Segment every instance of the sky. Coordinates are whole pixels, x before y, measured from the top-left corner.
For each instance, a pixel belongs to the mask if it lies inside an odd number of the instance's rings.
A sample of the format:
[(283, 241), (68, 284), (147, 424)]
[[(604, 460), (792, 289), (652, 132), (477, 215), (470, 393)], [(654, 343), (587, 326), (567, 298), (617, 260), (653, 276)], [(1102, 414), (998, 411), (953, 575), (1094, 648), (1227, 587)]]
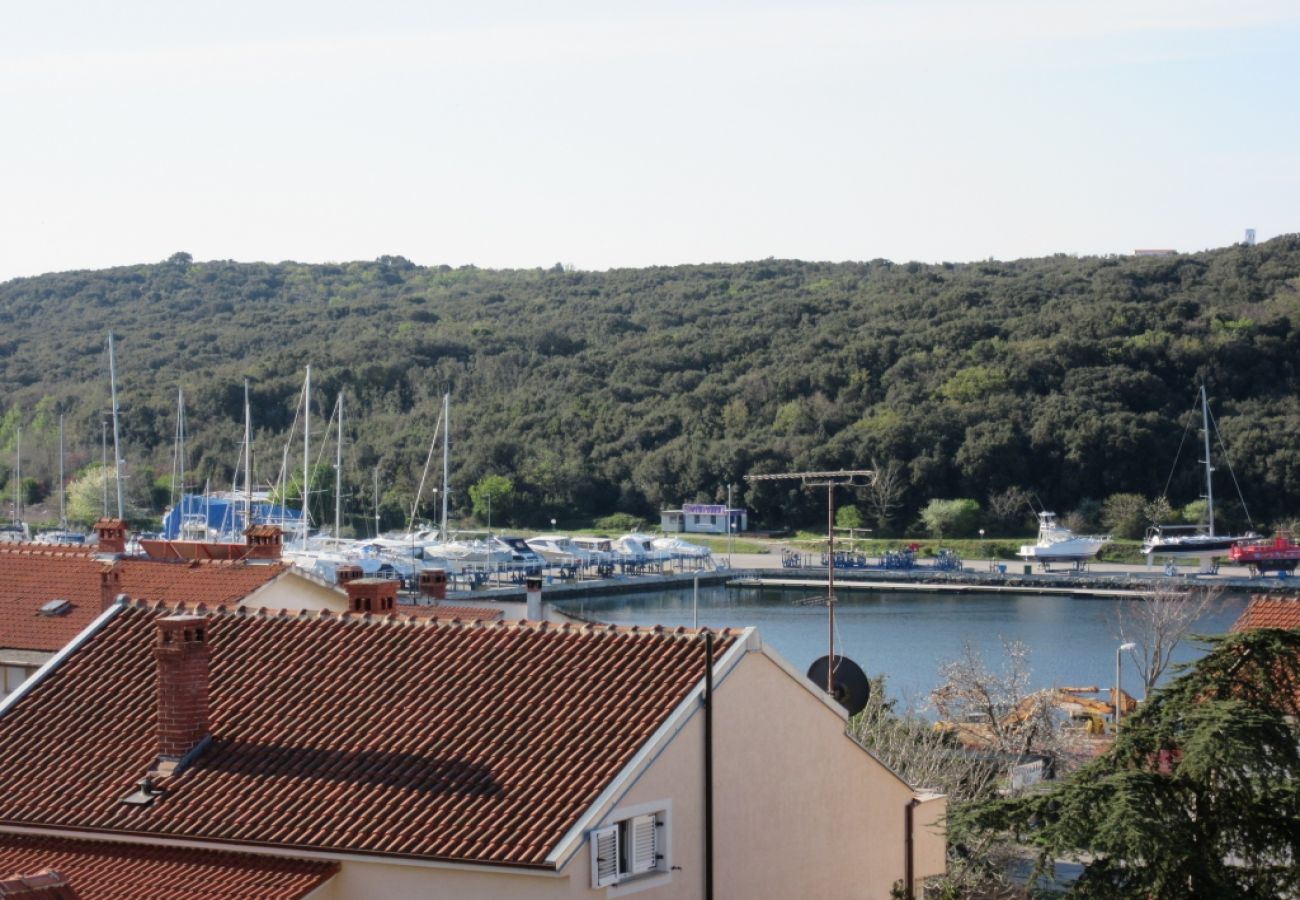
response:
[(919, 0), (839, 2), (764, 0), (457, 2), (223, 0), (220, 4), (48, 0), (0, 6), (0, 281), (47, 272), (156, 262), (182, 250), (201, 260), (336, 262), (399, 254), (419, 264), (519, 268), (564, 264), (588, 269), (761, 259), (962, 261), (1168, 248), (1191, 251), (1237, 243), (1253, 227), (1261, 240), (1300, 230), (1300, 9), (1295, 0)]

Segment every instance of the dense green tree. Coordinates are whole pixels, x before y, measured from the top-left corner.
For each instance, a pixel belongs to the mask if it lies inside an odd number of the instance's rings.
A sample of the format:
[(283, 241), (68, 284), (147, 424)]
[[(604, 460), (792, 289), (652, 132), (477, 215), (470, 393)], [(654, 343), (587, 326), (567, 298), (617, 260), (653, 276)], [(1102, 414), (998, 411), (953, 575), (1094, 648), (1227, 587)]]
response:
[(859, 509), (853, 505), (841, 505), (835, 511), (835, 523), (837, 527), (844, 528), (860, 529), (865, 527), (865, 523), (862, 515)]
[(1300, 632), (1265, 629), (1211, 639), (1211, 652), (1155, 693), (1122, 725), (1113, 749), (1042, 792), (974, 804), (953, 812), (951, 837), (959, 843), (993, 832), (1016, 834), (1038, 851), (1038, 873), (1049, 874), (1056, 859), (1073, 858), (1083, 861), (1083, 874), (1068, 891), (1071, 897), (1227, 900), (1295, 896), (1300, 886), (1300, 752)]
[(1143, 537), (1148, 523), (1146, 499), (1138, 494), (1128, 493), (1118, 493), (1107, 497), (1103, 504), (1101, 518), (1104, 525), (1115, 538), (1137, 539)]
[(472, 505), (473, 514), (479, 521), (489, 524), (493, 521), (503, 524), (511, 522), (515, 497), (515, 488), (513, 480), (502, 475), (490, 474), (484, 476), (469, 488)]
[(964, 537), (974, 535), (980, 520), (980, 505), (973, 499), (936, 499), (930, 501), (921, 512), (921, 518), (927, 530), (937, 537)]
[[(322, 265), (198, 261), (179, 254), (162, 263), (16, 279), (0, 286), (0, 464), (10, 465), (17, 429), (23, 428), (24, 473), (51, 485), (57, 476), (57, 418), (66, 417), (68, 472), (99, 459), (108, 390), (104, 333), (116, 332), (123, 458), (134, 468), (170, 471), (176, 388), (186, 389), (191, 482), (229, 488), (243, 433), (243, 382), (252, 392), (255, 480), (282, 489), (301, 447), (300, 398), (304, 364), (311, 363), (318, 402), (346, 391), (353, 435), (344, 442), (344, 511), (373, 520), (373, 478), (409, 512), (446, 391), (452, 393), (450, 501), (453, 518), (473, 512), (468, 487), (490, 473), (515, 481), (517, 520), (539, 525), (554, 515), (588, 520), (620, 510), (653, 520), (660, 508), (708, 497), (754, 473), (868, 467), (873, 458), (898, 467), (882, 506), (862, 496), (876, 528), (914, 522), (928, 500), (1025, 489), (1059, 513), (1090, 497), (1167, 494), (1176, 509), (1200, 496), (1200, 473), (1188, 457), (1169, 475), (1198, 383), (1203, 380), (1254, 521), (1282, 521), (1300, 511), (1300, 236), (1161, 259), (1068, 256), (965, 264), (824, 263), (783, 260), (595, 272), (424, 267), (396, 258)], [(794, 486), (746, 492), (755, 525), (815, 524), (821, 504)], [(1228, 522), (1248, 524), (1222, 462), (1215, 510)], [(313, 415), (313, 439), (319, 447), (320, 415)]]

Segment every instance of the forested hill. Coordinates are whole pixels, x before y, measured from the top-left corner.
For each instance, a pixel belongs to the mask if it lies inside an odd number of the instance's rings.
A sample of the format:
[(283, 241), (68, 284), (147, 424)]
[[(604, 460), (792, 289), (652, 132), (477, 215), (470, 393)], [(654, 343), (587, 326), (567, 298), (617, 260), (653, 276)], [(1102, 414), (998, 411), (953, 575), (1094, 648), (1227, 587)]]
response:
[[(58, 413), (67, 413), (69, 444), (80, 463), (99, 460), (102, 416), (108, 407), (107, 332), (116, 334), (123, 435), (136, 486), (171, 468), (177, 387), (186, 390), (191, 483), (228, 481), (242, 440), (242, 381), (251, 383), (261, 481), (275, 477), (307, 363), (313, 366), (314, 422), (322, 423), (341, 388), (346, 394), (346, 476), (354, 507), (369, 511), (373, 470), (392, 508), (408, 502), (433, 434), (441, 393), (452, 392), (452, 507), (468, 507), (467, 488), (487, 473), (515, 479), (516, 503), (496, 515), (527, 525), (623, 510), (651, 516), (661, 506), (723, 498), (729, 482), (764, 526), (819, 521), (825, 497), (787, 486), (744, 487), (745, 474), (896, 464), (907, 487), (892, 524), (905, 528), (931, 498), (987, 498), (1022, 486), (1062, 513), (1119, 492), (1162, 493), (1202, 377), (1256, 524), (1300, 513), (1300, 236), (1259, 245), (1156, 258), (1052, 258), (967, 264), (760, 262), (590, 272), (419, 267), (399, 257), (338, 265), (197, 263), (181, 252), (164, 263), (18, 279), (0, 285), (0, 390), (5, 410), (0, 450), (11, 463), (16, 427), (23, 427), (24, 475), (55, 476)], [(1176, 506), (1196, 499), (1196, 453), (1186, 448), (1169, 493)]]

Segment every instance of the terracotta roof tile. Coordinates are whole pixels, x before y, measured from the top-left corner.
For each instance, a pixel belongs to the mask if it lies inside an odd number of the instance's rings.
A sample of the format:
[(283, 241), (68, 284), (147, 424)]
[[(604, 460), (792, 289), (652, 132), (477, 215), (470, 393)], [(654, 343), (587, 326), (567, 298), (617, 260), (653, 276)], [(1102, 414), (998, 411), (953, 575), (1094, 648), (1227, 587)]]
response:
[[(0, 647), (51, 652), (59, 650), (96, 618), (105, 606), (100, 575), (117, 565), (121, 583), (114, 583), (107, 600), (122, 592), (135, 599), (162, 600), (171, 603), (204, 603), (214, 606), (234, 604), (288, 569), (286, 564), (257, 565), (217, 562), (176, 563), (134, 559), (103, 561), (90, 554), (46, 552), (46, 545), (27, 544), (16, 550), (0, 550)], [(41, 615), (40, 608), (53, 599), (69, 600), (69, 607), (60, 615)]]
[(504, 612), (501, 608), (450, 605), (446, 604), (425, 605), (421, 604), (399, 604), (396, 611), (398, 614), (420, 618), (434, 618), (466, 622), (479, 621), (497, 621), (503, 618)]
[[(181, 774), (163, 783), (168, 793), (144, 808), (121, 803), (156, 759), (154, 621), (166, 609), (129, 605), (0, 719), (0, 822), (486, 863), (540, 866), (574, 823), (702, 677), (702, 643), (692, 631), (639, 631), (617, 627), (494, 623), (348, 615), (221, 612), (209, 616), (211, 743)], [(725, 631), (715, 645), (719, 656), (736, 638)]]
[(1260, 595), (1255, 595), (1232, 628), (1233, 633), (1259, 628), (1300, 629), (1300, 596), (1288, 598), (1273, 598)]
[(211, 851), (158, 847), (24, 835), (0, 834), (0, 875), (9, 872), (30, 872), (27, 880), (35, 883), (50, 870), (65, 886), (60, 893), (0, 893), (0, 897), (41, 898), (110, 898), (114, 900), (151, 900), (224, 897), (269, 900), (297, 900), (321, 885), (338, 871), (337, 863)]

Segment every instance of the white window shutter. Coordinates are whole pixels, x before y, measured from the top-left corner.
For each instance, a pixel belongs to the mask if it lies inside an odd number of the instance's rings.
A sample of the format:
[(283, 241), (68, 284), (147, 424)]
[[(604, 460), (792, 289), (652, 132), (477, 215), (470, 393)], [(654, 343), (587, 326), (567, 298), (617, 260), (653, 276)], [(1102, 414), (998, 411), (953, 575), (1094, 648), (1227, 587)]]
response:
[(658, 841), (657, 816), (653, 814), (634, 817), (630, 822), (629, 830), (631, 846), (630, 858), (632, 874), (654, 871), (657, 867)]
[(618, 883), (619, 878), (619, 860), (620, 854), (619, 835), (620, 827), (617, 824), (603, 828), (597, 829), (591, 832), (589, 849), (591, 858), (592, 884), (595, 889)]

